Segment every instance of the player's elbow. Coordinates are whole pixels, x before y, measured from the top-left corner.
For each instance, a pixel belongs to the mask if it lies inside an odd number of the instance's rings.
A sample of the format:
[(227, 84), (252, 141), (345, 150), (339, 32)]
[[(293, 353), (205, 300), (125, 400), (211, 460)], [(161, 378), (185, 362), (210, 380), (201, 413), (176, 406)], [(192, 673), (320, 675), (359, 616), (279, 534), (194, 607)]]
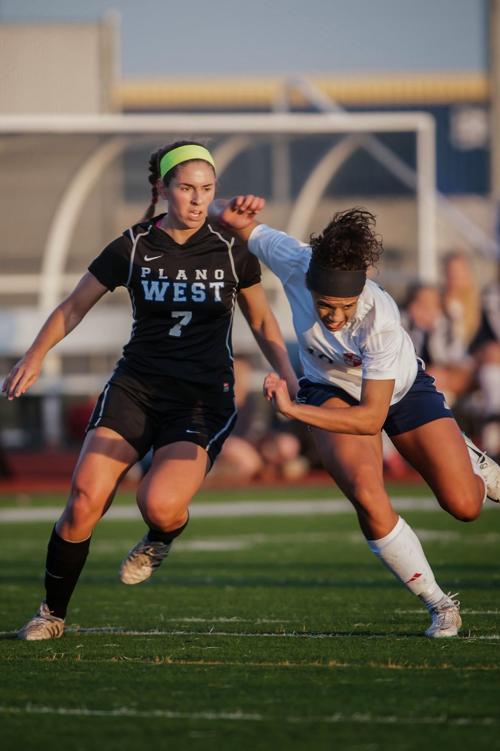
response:
[(378, 434), (380, 432), (380, 428), (377, 428), (374, 423), (373, 425), (365, 425), (361, 427), (358, 434), (361, 435), (373, 436)]
[(381, 431), (385, 420), (376, 414), (366, 414), (360, 422), (359, 427), (360, 428), (359, 433), (361, 435), (369, 435), (373, 436), (379, 434)]

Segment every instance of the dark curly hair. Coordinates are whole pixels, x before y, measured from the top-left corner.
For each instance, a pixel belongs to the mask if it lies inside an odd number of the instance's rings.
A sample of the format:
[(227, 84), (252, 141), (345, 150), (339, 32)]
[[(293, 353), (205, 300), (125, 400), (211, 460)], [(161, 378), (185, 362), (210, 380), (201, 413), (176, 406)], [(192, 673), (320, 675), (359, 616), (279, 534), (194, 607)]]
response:
[(358, 207), (336, 213), (320, 235), (311, 235), (310, 240), (312, 251), (312, 258), (318, 266), (343, 270), (366, 270), (377, 263), (383, 251), (382, 238), (375, 231), (375, 216), (366, 209)]
[[(160, 178), (160, 162), (164, 155), (170, 151), (179, 147), (189, 145), (204, 146), (204, 144), (190, 140), (181, 140), (164, 146), (151, 154), (149, 160), (149, 174), (148, 179), (151, 186), (151, 201), (143, 217), (143, 221), (153, 217), (156, 209), (156, 205), (158, 201), (158, 195), (157, 182)], [(179, 164), (164, 175), (163, 181), (166, 187), (176, 173)]]

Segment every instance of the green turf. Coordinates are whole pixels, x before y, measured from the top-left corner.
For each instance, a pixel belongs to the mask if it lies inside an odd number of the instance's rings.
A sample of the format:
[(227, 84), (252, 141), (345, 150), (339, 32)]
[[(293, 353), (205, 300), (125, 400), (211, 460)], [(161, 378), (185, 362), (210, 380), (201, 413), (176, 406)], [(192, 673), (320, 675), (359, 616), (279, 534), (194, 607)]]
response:
[[(418, 530), (442, 587), (460, 594), (463, 606), (464, 634), (458, 639), (433, 641), (422, 637), (429, 616), (375, 559), (362, 540), (348, 505), (345, 512), (334, 516), (194, 519), (167, 562), (151, 581), (133, 588), (118, 584), (116, 574), (121, 556), (143, 534), (140, 523), (116, 521), (100, 524), (94, 536), (91, 554), (68, 615), (68, 633), (58, 641), (30, 643), (14, 640), (11, 635), (39, 603), (45, 547), (51, 523), (4, 524), (0, 532), (0, 583), (2, 591), (0, 713), (2, 750), (39, 748), (55, 744), (65, 749), (128, 749), (158, 748), (241, 751), (264, 749), (368, 751), (387, 749), (499, 749), (500, 651), (499, 565), (500, 513), (492, 504), (473, 525), (461, 525), (442, 512), (406, 511), (404, 517)], [(280, 497), (331, 497), (331, 489), (305, 489), (298, 495), (288, 491)], [(204, 500), (229, 500), (233, 494), (219, 492)], [(47, 496), (44, 503), (57, 506), (63, 499)]]
[[(271, 500), (290, 499), (316, 499), (343, 498), (341, 491), (332, 483), (327, 482), (318, 485), (292, 486), (281, 484), (265, 487), (238, 487), (233, 490), (209, 488), (203, 490), (195, 497), (195, 502), (227, 500), (258, 500), (264, 497)], [(63, 493), (43, 492), (23, 492), (13, 493), (0, 493), (0, 508), (13, 506), (18, 507), (44, 506), (51, 505), (64, 505), (66, 497)], [(429, 496), (429, 489), (424, 483), (414, 483), (388, 483), (387, 488), (389, 493), (394, 496)], [(135, 502), (135, 493), (131, 489), (118, 493), (113, 505), (128, 505)]]

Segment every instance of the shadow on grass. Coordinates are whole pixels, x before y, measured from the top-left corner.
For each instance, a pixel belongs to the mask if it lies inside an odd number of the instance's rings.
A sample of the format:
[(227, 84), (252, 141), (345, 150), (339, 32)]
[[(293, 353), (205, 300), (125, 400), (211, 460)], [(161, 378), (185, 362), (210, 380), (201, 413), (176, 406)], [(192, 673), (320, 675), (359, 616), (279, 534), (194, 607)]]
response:
[[(255, 632), (227, 631), (223, 632), (211, 631), (189, 631), (189, 633), (177, 630), (168, 630), (148, 629), (105, 626), (101, 627), (90, 627), (68, 626), (65, 631), (64, 638), (79, 637), (105, 636), (126, 637), (134, 636), (138, 638), (156, 638), (167, 635), (173, 638), (182, 637), (187, 645), (191, 642), (185, 640), (186, 634), (194, 638), (205, 637), (211, 639), (236, 637), (237, 638), (262, 638), (327, 640), (341, 638), (421, 638), (425, 635), (420, 631), (379, 631), (375, 630), (353, 631), (344, 630), (315, 632), (290, 631), (286, 633), (280, 632)], [(0, 640), (17, 640), (17, 632), (0, 633)], [(466, 638), (465, 633), (458, 637)], [(48, 642), (55, 640), (42, 640)]]
[[(148, 581), (142, 583), (140, 589), (147, 587), (180, 588), (199, 586), (220, 589), (228, 587), (248, 588), (281, 589), (348, 589), (357, 588), (365, 590), (382, 589), (393, 589), (395, 581), (373, 565), (335, 565), (336, 576), (330, 576), (324, 564), (301, 566), (301, 570), (308, 575), (302, 576), (293, 573), (286, 575), (287, 567), (278, 565), (261, 565), (250, 564), (248, 565), (224, 565), (207, 567), (203, 572), (199, 570), (180, 572), (178, 567), (163, 571)], [(480, 590), (490, 590), (498, 575), (497, 567), (492, 565), (451, 565), (435, 565), (434, 570), (439, 580), (453, 582), (457, 585)], [(115, 572), (111, 576), (107, 573), (95, 573), (95, 566), (93, 571), (84, 572), (79, 582), (79, 587), (92, 586), (107, 586), (123, 588)], [(17, 573), (0, 575), (0, 586), (34, 584), (39, 585), (44, 582), (42, 574)], [(340, 569), (342, 576), (337, 575)]]

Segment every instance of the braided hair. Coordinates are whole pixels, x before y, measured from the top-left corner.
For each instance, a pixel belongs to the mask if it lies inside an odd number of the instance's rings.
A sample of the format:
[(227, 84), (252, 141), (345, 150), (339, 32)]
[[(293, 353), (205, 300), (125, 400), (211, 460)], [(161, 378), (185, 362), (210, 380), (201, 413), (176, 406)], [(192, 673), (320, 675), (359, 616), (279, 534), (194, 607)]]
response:
[[(149, 171), (148, 180), (151, 186), (151, 201), (143, 216), (143, 220), (148, 220), (154, 216), (159, 197), (157, 183), (160, 178), (160, 162), (164, 155), (172, 150), (181, 146), (192, 145), (202, 146), (204, 144), (189, 140), (180, 140), (165, 146), (152, 153), (149, 159)], [(163, 180), (164, 185), (168, 186), (169, 182), (175, 176), (177, 168), (181, 165), (177, 165), (164, 175)]]
[(366, 270), (377, 263), (383, 251), (382, 238), (375, 231), (375, 216), (365, 208), (356, 207), (335, 214), (330, 222), (319, 236), (311, 235), (310, 240), (312, 251), (312, 258), (320, 266), (349, 271), (360, 270)]

